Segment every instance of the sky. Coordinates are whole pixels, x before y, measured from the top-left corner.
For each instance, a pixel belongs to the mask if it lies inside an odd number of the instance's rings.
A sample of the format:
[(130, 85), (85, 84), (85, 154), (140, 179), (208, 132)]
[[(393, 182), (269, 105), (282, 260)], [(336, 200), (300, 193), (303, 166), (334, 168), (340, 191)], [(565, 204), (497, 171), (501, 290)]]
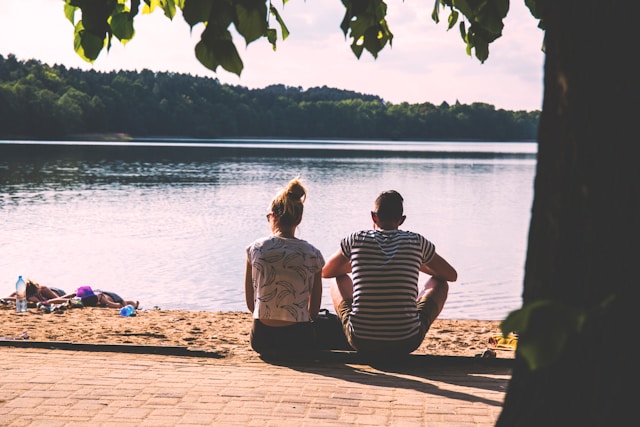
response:
[(359, 60), (351, 51), (350, 42), (339, 29), (345, 10), (340, 0), (289, 0), (283, 7), (281, 0), (273, 0), (289, 29), (290, 35), (286, 40), (278, 39), (276, 52), (265, 38), (247, 45), (239, 35), (233, 38), (245, 67), (240, 76), (227, 72), (220, 67), (214, 72), (201, 65), (195, 57), (194, 49), (202, 30), (202, 25), (190, 28), (179, 13), (171, 21), (157, 8), (152, 14), (138, 15), (135, 24), (136, 35), (126, 46), (115, 39), (110, 50), (104, 49), (93, 65), (81, 59), (73, 50), (73, 27), (63, 14), (63, 0), (1, 0), (0, 25), (0, 55), (14, 54), (19, 60), (35, 59), (50, 65), (61, 64), (69, 68), (93, 69), (99, 71), (147, 69), (158, 72), (168, 71), (216, 78), (222, 83), (252, 88), (263, 88), (276, 83), (304, 89), (324, 86), (378, 96), (391, 103), (464, 103), (484, 102), (506, 110), (540, 110), (542, 106), (544, 54), (541, 49), (544, 34), (522, 0), (511, 1), (502, 36), (489, 46), (489, 57), (483, 64), (473, 56), (467, 56), (457, 25), (447, 32), (448, 10), (441, 10), (440, 23), (436, 24), (431, 18), (434, 0), (388, 0), (387, 21), (394, 36), (391, 48), (387, 46), (375, 59), (365, 50)]

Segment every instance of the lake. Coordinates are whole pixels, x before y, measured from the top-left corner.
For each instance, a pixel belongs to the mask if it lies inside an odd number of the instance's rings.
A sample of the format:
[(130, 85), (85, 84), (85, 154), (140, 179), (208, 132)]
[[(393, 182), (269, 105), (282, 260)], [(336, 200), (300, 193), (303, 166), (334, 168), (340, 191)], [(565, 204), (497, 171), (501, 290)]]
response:
[[(299, 176), (309, 191), (304, 216), (296, 236), (315, 244), (327, 258), (338, 249), (339, 239), (352, 231), (371, 227), (370, 211), (374, 200), (382, 190), (395, 189), (404, 196), (406, 220), (402, 228), (421, 233), (435, 243), (438, 252), (458, 270), (459, 280), (451, 285), (449, 297), (441, 318), (499, 320), (520, 307), (536, 158), (537, 143), (262, 140), (186, 140), (148, 139), (123, 142), (76, 141), (0, 141), (0, 282), (5, 296), (13, 291), (18, 275), (71, 292), (83, 284), (118, 293), (128, 299), (140, 299), (142, 308), (224, 311), (244, 311), (244, 248), (254, 239), (270, 232), (265, 216), (273, 194), (294, 177)], [(329, 282), (325, 280), (322, 306), (332, 309), (328, 289)]]

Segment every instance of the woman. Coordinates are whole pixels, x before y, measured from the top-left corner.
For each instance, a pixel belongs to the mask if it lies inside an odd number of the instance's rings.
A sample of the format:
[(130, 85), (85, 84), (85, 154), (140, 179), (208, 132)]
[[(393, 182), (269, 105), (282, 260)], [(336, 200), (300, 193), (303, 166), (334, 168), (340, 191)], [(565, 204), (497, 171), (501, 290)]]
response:
[[(38, 303), (64, 295), (64, 291), (56, 288), (44, 286), (30, 279), (26, 279), (26, 297), (29, 306), (34, 307)], [(15, 301), (16, 297), (16, 293), (14, 292), (7, 297), (1, 300), (4, 302)]]
[(253, 322), (250, 336), (250, 342), (253, 349), (264, 357), (285, 357), (309, 355), (316, 351), (316, 338), (311, 322), (319, 312), (322, 294), (322, 283), (321, 272), (324, 265), (324, 259), (320, 251), (308, 242), (295, 237), (295, 232), (302, 219), (306, 190), (297, 178), (289, 182), (288, 186), (277, 193), (271, 203), (266, 217), (272, 234), (256, 240), (247, 247), (246, 252), (245, 294), (247, 307), (253, 315)]
[(94, 290), (89, 286), (80, 286), (75, 292), (64, 295), (58, 298), (49, 299), (41, 302), (40, 305), (59, 304), (66, 303), (75, 298), (79, 298), (83, 306), (92, 307), (121, 308), (127, 305), (132, 305), (136, 310), (139, 305), (139, 301), (125, 300), (116, 293), (98, 290)]

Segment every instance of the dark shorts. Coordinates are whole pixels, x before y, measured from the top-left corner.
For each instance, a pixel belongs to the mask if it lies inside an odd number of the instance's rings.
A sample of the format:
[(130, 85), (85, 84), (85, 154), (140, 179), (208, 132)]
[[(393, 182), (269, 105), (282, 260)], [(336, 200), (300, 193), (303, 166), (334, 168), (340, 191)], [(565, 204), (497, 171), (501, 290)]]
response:
[(273, 327), (265, 325), (257, 319), (254, 319), (252, 329), (250, 335), (250, 341), (252, 349), (263, 356), (272, 358), (287, 357), (285, 358), (311, 356), (317, 352), (316, 334), (311, 322), (301, 322), (289, 326), (277, 327)]
[(58, 297), (61, 297), (67, 294), (66, 293), (64, 290), (57, 288), (53, 287), (49, 287), (54, 293), (58, 295)]
[(120, 303), (120, 304), (124, 302), (123, 298), (122, 298), (117, 294), (112, 292), (102, 291), (102, 293), (107, 295), (111, 297), (112, 300), (116, 303)]
[(343, 301), (338, 308), (338, 316), (342, 324), (345, 335), (350, 345), (360, 353), (370, 354), (376, 356), (388, 356), (405, 355), (414, 351), (419, 347), (423, 340), (438, 312), (436, 303), (428, 298), (423, 298), (418, 301), (417, 306), (421, 324), (419, 332), (413, 336), (405, 339), (394, 341), (388, 341), (364, 339), (358, 337), (354, 335), (350, 316), (352, 309), (352, 302)]

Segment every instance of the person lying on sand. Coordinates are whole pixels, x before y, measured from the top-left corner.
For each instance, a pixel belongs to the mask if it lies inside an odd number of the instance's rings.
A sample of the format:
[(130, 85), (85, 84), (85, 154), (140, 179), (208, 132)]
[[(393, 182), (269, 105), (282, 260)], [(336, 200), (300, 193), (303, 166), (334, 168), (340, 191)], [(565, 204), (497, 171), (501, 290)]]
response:
[[(34, 307), (39, 303), (47, 300), (57, 298), (62, 296), (66, 293), (62, 290), (57, 288), (42, 285), (30, 279), (26, 279), (26, 297), (29, 306)], [(12, 292), (9, 296), (2, 299), (2, 303), (7, 303), (11, 301), (15, 302), (16, 298), (16, 292)]]
[(79, 298), (83, 306), (93, 307), (121, 308), (127, 305), (132, 305), (136, 310), (139, 306), (139, 301), (125, 300), (117, 294), (113, 292), (94, 290), (89, 286), (82, 286), (77, 289), (76, 292), (70, 293), (57, 298), (54, 298), (41, 302), (40, 305), (61, 304), (70, 302), (73, 298)]

